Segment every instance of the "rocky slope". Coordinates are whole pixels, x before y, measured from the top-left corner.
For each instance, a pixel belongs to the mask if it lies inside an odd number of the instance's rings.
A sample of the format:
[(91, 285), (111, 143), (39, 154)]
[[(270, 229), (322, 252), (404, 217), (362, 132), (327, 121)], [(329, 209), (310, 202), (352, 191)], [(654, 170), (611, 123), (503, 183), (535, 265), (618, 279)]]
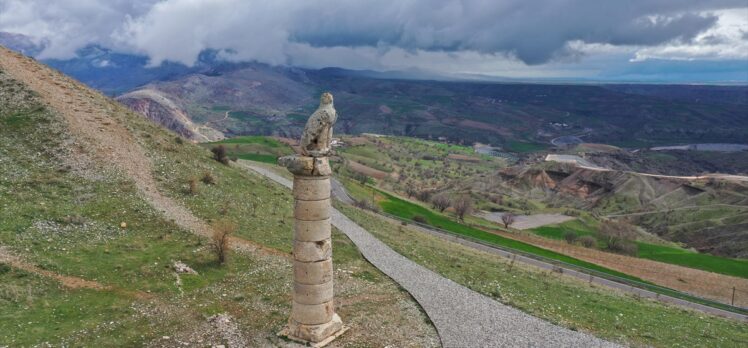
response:
[(176, 133), (181, 136), (194, 141), (203, 142), (220, 140), (224, 138), (223, 133), (206, 125), (196, 126), (182, 108), (178, 106), (171, 100), (156, 90), (143, 88), (123, 95), (115, 99), (132, 110), (143, 115), (152, 121)]

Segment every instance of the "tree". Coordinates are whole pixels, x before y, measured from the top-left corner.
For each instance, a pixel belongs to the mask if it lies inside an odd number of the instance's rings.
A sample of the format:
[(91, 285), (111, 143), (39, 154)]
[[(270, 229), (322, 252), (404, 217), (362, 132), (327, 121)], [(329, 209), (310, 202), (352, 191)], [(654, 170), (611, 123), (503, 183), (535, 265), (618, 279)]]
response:
[(606, 243), (609, 250), (617, 252), (622, 252), (628, 254), (636, 254), (638, 249), (633, 241), (637, 235), (635, 228), (630, 224), (620, 221), (611, 221), (613, 220), (603, 222), (600, 227), (600, 234)]
[(405, 191), (409, 199), (410, 198), (411, 198), (418, 193), (417, 189), (413, 183), (411, 182), (407, 182), (409, 183), (406, 183)]
[(213, 229), (211, 243), (211, 247), (221, 265), (225, 262), (227, 253), (230, 247), (230, 237), (238, 228), (237, 224), (227, 221), (220, 221), (213, 225)]
[(217, 146), (212, 148), (211, 151), (213, 154), (213, 158), (217, 161), (225, 165), (229, 165), (229, 160), (227, 156), (227, 152), (225, 146), (223, 145), (219, 145)]
[(431, 202), (434, 208), (442, 212), (449, 207), (450, 203), (450, 201), (449, 197), (445, 194), (439, 194), (432, 197)]
[(460, 220), (464, 220), (464, 216), (472, 211), (472, 201), (469, 196), (463, 195), (453, 201), (452, 204), (453, 207)]
[(507, 228), (516, 221), (516, 217), (513, 213), (507, 212), (502, 215), (501, 219), (506, 229)]
[(578, 237), (576, 233), (572, 231), (565, 231), (563, 236), (567, 243), (572, 244), (578, 239)]

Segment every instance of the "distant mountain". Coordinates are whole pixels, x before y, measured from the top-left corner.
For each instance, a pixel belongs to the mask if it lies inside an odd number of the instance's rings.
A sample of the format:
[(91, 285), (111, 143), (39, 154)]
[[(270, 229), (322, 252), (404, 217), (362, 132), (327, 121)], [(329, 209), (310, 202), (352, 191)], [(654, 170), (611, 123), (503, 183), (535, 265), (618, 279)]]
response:
[[(744, 143), (748, 137), (748, 86), (551, 84), (462, 80), (459, 76), (443, 76), (420, 70), (382, 72), (333, 68), (315, 70), (290, 67), (274, 67), (258, 63), (229, 63), (217, 58), (216, 52), (204, 51), (193, 67), (167, 62), (157, 67), (149, 67), (147, 57), (116, 53), (95, 45), (79, 51), (76, 59), (44, 61), (50, 65), (110, 95), (120, 95), (119, 99), (150, 118), (189, 138), (200, 140), (247, 134), (298, 136), (306, 119), (316, 106), (318, 95), (323, 91), (333, 91), (340, 116), (337, 131), (354, 134), (365, 132), (432, 138), (444, 137), (455, 142), (483, 142), (518, 151), (541, 148), (557, 137), (571, 135), (579, 137), (584, 141), (613, 144), (624, 147), (641, 147), (687, 143), (728, 142)], [(167, 104), (154, 103), (154, 94)], [(26, 40), (15, 38), (16, 48)]]
[(0, 45), (4, 46), (10, 49), (21, 53), (25, 55), (32, 56), (36, 55), (40, 53), (44, 47), (44, 45), (35, 43), (33, 41), (30, 37), (20, 34), (4, 32), (0, 32)]

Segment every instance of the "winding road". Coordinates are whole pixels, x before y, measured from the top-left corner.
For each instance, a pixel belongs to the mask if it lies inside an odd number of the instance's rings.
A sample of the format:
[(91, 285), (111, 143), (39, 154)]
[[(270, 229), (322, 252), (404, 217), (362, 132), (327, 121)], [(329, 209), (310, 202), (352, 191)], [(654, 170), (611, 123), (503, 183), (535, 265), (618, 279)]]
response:
[[(366, 259), (408, 291), (422, 307), (435, 326), (444, 347), (620, 347), (616, 344), (602, 340), (588, 334), (560, 327), (498, 302), (452, 281), (410, 260), (396, 252), (333, 207), (331, 212), (332, 224), (349, 237), (356, 245)], [(241, 160), (240, 165), (264, 176), (291, 189), (292, 182), (266, 168)]]

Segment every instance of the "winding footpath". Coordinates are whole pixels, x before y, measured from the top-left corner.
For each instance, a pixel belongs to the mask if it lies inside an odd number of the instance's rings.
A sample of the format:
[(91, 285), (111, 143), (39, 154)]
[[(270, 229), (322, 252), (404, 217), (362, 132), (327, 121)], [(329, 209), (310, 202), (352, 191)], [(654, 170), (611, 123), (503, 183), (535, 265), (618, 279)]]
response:
[[(605, 341), (584, 333), (569, 330), (552, 324), (500, 303), (441, 276), (412, 261), (397, 253), (333, 207), (331, 212), (333, 224), (353, 241), (367, 260), (399, 284), (415, 298), (435, 325), (444, 347), (620, 347), (616, 344)], [(242, 166), (260, 174), (284, 186), (291, 188), (291, 181), (267, 169), (244, 161), (240, 161)]]

